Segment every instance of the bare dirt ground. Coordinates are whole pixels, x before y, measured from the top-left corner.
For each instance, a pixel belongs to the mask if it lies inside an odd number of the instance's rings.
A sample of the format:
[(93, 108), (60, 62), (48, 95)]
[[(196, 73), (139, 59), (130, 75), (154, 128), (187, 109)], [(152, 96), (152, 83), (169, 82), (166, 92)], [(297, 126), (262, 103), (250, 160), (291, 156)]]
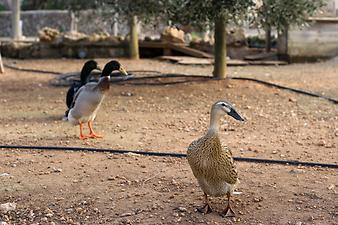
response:
[[(212, 203), (216, 212), (203, 216), (194, 209), (203, 203), (203, 195), (185, 159), (140, 156), (131, 154), (124, 155), (63, 151), (33, 151), (0, 149), (0, 204), (12, 202), (17, 204), (16, 210), (5, 213), (0, 213), (0, 220), (12, 224), (220, 224), (338, 224), (338, 169), (316, 168), (237, 162), (241, 182), (237, 190), (244, 193), (234, 197), (233, 202), (236, 218), (222, 218), (216, 213), (225, 207), (225, 199), (213, 198)], [(0, 144), (52, 146), (73, 146), (185, 153), (189, 143), (203, 134), (208, 127), (210, 106), (216, 100), (226, 98), (248, 119), (243, 124), (226, 117), (221, 134), (222, 142), (232, 148), (234, 156), (297, 160), (313, 162), (338, 163), (338, 107), (326, 100), (305, 96), (247, 81), (234, 80), (194, 82), (180, 84), (155, 86), (143, 85), (112, 85), (95, 122), (94, 129), (103, 134), (105, 138), (82, 141), (78, 139), (78, 127), (74, 127), (61, 119), (65, 110), (65, 94), (68, 87), (57, 87), (50, 85), (51, 75), (23, 72), (7, 69), (5, 74), (0, 74)], [(312, 64), (297, 64), (279, 67), (229, 67), (229, 75), (254, 77), (290, 86), (316, 91), (332, 97), (338, 97), (338, 62), (334, 61)], [(212, 72), (212, 66), (181, 66), (155, 60), (132, 61), (119, 59), (127, 70), (157, 70), (161, 72), (208, 75)], [(64, 59), (60, 60), (15, 60), (18, 66), (62, 72), (79, 71), (84, 61)], [(109, 59), (98, 59), (102, 67)], [(7, 59), (7, 63), (14, 61)]]

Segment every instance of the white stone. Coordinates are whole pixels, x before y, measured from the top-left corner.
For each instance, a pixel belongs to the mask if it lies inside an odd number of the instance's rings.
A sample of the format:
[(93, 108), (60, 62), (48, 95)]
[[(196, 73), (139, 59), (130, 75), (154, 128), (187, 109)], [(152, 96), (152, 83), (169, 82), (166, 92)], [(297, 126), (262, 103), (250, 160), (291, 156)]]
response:
[(0, 207), (0, 211), (4, 213), (6, 213), (10, 211), (14, 211), (16, 208), (16, 203), (3, 203), (5, 204), (1, 204)]

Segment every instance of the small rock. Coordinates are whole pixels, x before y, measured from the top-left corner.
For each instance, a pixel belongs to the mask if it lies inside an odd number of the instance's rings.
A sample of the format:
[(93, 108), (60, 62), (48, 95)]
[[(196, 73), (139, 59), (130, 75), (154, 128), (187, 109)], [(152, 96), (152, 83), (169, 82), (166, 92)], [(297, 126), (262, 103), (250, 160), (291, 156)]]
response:
[(116, 178), (111, 176), (106, 179), (109, 181), (116, 180), (114, 179)]
[(53, 213), (47, 213), (45, 216), (49, 218), (53, 217)]
[(99, 209), (97, 208), (93, 208), (94, 212), (98, 213), (99, 211)]
[(289, 98), (289, 101), (292, 102), (296, 102), (298, 101), (294, 98)]
[(14, 211), (16, 208), (16, 203), (3, 203), (5, 204), (1, 204), (0, 207), (0, 211), (4, 213), (6, 213), (10, 211)]
[(68, 213), (72, 213), (74, 210), (73, 208), (69, 208), (64, 210)]
[(263, 200), (262, 197), (254, 197), (253, 201), (256, 202), (261, 202)]
[(293, 225), (302, 225), (304, 223), (300, 222), (297, 222)]
[(129, 92), (121, 92), (121, 96), (125, 96), (129, 97), (135, 95), (133, 93)]
[(326, 144), (325, 140), (321, 140), (318, 142), (318, 146), (325, 146)]
[(328, 188), (328, 190), (332, 190), (336, 187), (335, 186), (334, 184), (330, 184)]
[(0, 176), (1, 177), (9, 176), (11, 174), (5, 173), (1, 173)]
[(187, 209), (184, 207), (178, 207), (177, 209), (181, 212), (187, 212)]
[(127, 217), (132, 215), (132, 213), (124, 213), (119, 216), (121, 217)]
[(61, 168), (53, 168), (53, 172), (59, 173), (63, 171), (62, 170)]
[(300, 174), (304, 173), (304, 170), (298, 169), (293, 169), (288, 172), (290, 173), (296, 174)]
[(3, 221), (0, 221), (0, 225), (8, 225), (8, 223)]
[(29, 218), (32, 219), (33, 219), (35, 215), (33, 211), (34, 210), (30, 210), (29, 214), (28, 215)]

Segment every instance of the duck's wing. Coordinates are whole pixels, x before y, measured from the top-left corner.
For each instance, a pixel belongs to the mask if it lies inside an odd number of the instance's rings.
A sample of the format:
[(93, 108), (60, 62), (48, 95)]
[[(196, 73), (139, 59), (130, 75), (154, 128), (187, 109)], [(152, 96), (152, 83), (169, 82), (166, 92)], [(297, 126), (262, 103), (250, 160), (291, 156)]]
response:
[(231, 184), (235, 184), (237, 182), (238, 176), (237, 170), (235, 165), (234, 160), (232, 156), (232, 152), (231, 149), (226, 146), (222, 146), (222, 151), (221, 158), (222, 168), (220, 172), (219, 170), (219, 173), (222, 179), (224, 179), (227, 183)]
[(77, 100), (81, 92), (82, 93), (86, 88), (86, 86), (83, 86), (77, 90), (74, 97), (73, 96), (72, 102), (69, 108), (70, 108), (70, 109), (74, 107), (75, 103)]
[(197, 150), (198, 144), (198, 140), (195, 140), (192, 142), (191, 143), (188, 147), (187, 151), (190, 152), (195, 151), (193, 150)]
[(80, 88), (76, 93), (73, 100), (71, 108), (73, 108), (75, 104), (84, 105), (86, 105), (87, 110), (92, 111), (90, 110), (95, 110), (100, 104), (104, 96), (103, 93), (98, 92), (98, 84), (95, 82), (90, 82)]
[(68, 89), (66, 97), (66, 103), (68, 108), (71, 108), (72, 102), (73, 102), (75, 93), (78, 91), (81, 86), (79, 83), (73, 83), (71, 87)]
[(222, 145), (222, 149), (225, 153), (230, 155), (232, 158), (233, 155), (231, 150), (228, 146)]

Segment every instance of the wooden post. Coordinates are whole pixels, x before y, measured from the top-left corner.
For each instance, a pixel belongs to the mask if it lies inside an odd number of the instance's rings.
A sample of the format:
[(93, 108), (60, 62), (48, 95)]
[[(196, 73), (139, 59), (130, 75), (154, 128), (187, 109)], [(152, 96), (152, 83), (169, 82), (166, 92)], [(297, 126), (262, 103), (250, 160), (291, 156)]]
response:
[(118, 19), (118, 13), (115, 13), (114, 16), (114, 20), (112, 28), (113, 35), (116, 37), (118, 36), (118, 22), (117, 17)]
[(129, 53), (130, 59), (136, 59), (136, 60), (140, 58), (139, 55), (138, 35), (138, 31), (137, 16), (132, 16), (132, 17), (130, 20), (130, 38), (129, 49)]
[(214, 49), (214, 61), (215, 59), (214, 66), (213, 77), (217, 79), (225, 79), (226, 77), (227, 68), (226, 61), (226, 22), (224, 17), (219, 17), (215, 19), (215, 27), (214, 34), (215, 38)]
[(0, 54), (0, 73), (4, 73), (4, 69), (2, 60), (1, 53)]
[(76, 15), (73, 11), (70, 11), (71, 20), (70, 31), (70, 32), (74, 32), (78, 31), (78, 19)]
[(20, 0), (12, 0), (12, 37), (14, 40), (18, 40), (21, 39), (21, 35), (20, 18)]

